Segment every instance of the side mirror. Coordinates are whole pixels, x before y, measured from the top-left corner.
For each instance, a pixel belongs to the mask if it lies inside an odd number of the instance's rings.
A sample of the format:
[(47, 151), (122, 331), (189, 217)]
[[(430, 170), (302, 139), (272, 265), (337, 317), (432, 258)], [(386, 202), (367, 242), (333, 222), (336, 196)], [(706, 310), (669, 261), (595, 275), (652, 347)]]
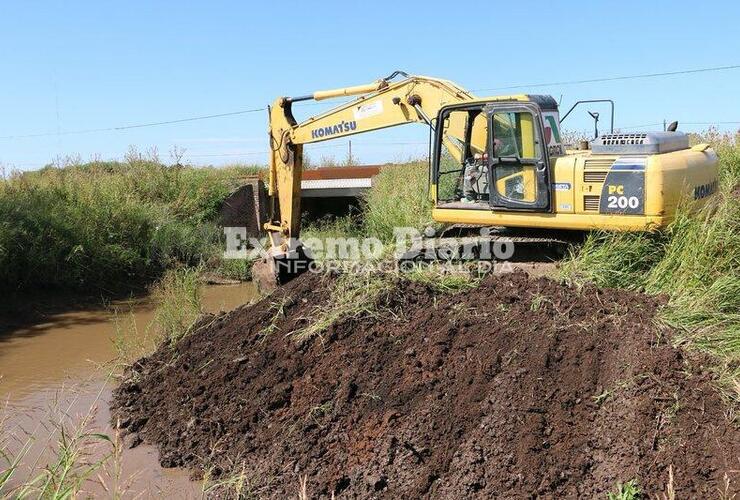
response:
[(588, 111), (588, 113), (594, 120), (594, 139), (597, 139), (599, 136), (598, 128), (599, 114), (598, 112), (594, 112)]

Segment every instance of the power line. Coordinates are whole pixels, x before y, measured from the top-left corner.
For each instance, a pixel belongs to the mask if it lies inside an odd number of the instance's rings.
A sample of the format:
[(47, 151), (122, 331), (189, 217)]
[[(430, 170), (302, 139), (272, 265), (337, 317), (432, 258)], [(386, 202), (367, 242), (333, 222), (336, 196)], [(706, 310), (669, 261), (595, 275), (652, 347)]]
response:
[[(185, 156), (192, 158), (223, 157), (233, 157), (268, 154), (271, 152), (265, 150), (263, 151), (248, 151), (236, 153), (211, 153), (191, 154), (185, 153)], [(420, 141), (408, 142), (364, 141), (356, 141), (352, 141), (353, 147), (372, 146), (403, 145), (428, 145), (428, 143)], [(310, 147), (311, 150), (320, 149), (343, 148), (347, 147), (347, 142), (335, 144), (321, 144), (323, 145), (307, 144), (303, 147)]]
[[(33, 138), (68, 135), (76, 135), (101, 132), (116, 131), (165, 125), (211, 119), (245, 114), (258, 112), (267, 111), (266, 107), (261, 108), (257, 108), (224, 113), (198, 116), (172, 120), (135, 124), (120, 126), (87, 129), (39, 133), (19, 135), (0, 136), (0, 139), (16, 139)], [(328, 103), (319, 102), (314, 103), (302, 103), (303, 106), (308, 106), (325, 105)]]
[(224, 117), (244, 114), (265, 111), (267, 108), (256, 108), (254, 109), (244, 110), (218, 114), (200, 116), (166, 121), (155, 122), (131, 125), (119, 127), (114, 127), (114, 130), (121, 130), (156, 126), (203, 120)]
[(163, 121), (135, 124), (119, 126), (100, 128), (65, 131), (5, 136), (0, 136), (0, 139), (10, 139), (31, 138), (65, 135), (72, 135), (111, 131), (118, 131), (139, 128), (166, 125), (231, 116), (263, 111), (267, 108), (255, 108), (224, 113), (198, 116)]
[(197, 154), (191, 154), (185, 153), (184, 156), (192, 158), (222, 157), (235, 157), (255, 155), (265, 155), (269, 154), (269, 151), (246, 151), (248, 152), (234, 153), (229, 153)]
[[(234, 157), (254, 155), (266, 155), (270, 153), (270, 151), (265, 150), (263, 151), (248, 151), (237, 153), (215, 153), (193, 154), (188, 154), (187, 151), (184, 155), (192, 158), (199, 157)], [(343, 148), (346, 147), (346, 143), (341, 144), (333, 144), (317, 146), (314, 146), (314, 149), (339, 148)]]
[(655, 126), (662, 126), (664, 122), (662, 122), (658, 123), (644, 124), (639, 125), (623, 126), (619, 127), (615, 127), (615, 129), (628, 129), (626, 130), (632, 129), (636, 129)]
[(684, 123), (682, 124), (691, 125), (712, 125), (733, 124), (740, 124), (740, 121), (726, 121), (704, 122), (680, 122), (679, 120), (679, 124)]
[[(223, 113), (189, 117), (177, 119), (117, 126), (76, 130), (0, 136), (2, 140), (74, 135), (127, 130), (132, 129), (175, 124), (203, 120), (260, 112), (267, 111), (265, 107), (256, 108)], [(648, 78), (679, 75), (718, 71), (740, 69), (740, 65), (723, 66), (656, 73), (609, 77), (579, 80), (507, 86), (483, 89), (475, 89), (474, 92), (491, 91), (522, 88), (532, 88), (550, 86), (556, 86), (626, 80), (642, 78)], [(316, 102), (314, 103), (305, 103), (306, 106), (322, 105), (326, 103)]]
[[(694, 122), (685, 122), (678, 119), (679, 125), (727, 125), (740, 124), (740, 121), (716, 121)], [(621, 129), (636, 129), (654, 126), (660, 126), (664, 125), (664, 122), (657, 123), (653, 123), (647, 124), (626, 126), (616, 127), (614, 128)]]
[(515, 85), (492, 88), (480, 89), (473, 90), (473, 92), (502, 90), (524, 88), (531, 88), (551, 86), (557, 86), (604, 82), (613, 81), (618, 81), (634, 79), (659, 77), (698, 73), (740, 69), (740, 65), (723, 66), (665, 72), (609, 77), (596, 78), (590, 79), (566, 81), (542, 83)]

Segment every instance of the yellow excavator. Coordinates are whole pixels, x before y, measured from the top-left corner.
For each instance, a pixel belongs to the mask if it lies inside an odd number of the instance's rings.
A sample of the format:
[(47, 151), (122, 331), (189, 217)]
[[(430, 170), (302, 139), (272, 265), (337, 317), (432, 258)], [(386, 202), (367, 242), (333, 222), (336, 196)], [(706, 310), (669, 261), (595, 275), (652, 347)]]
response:
[[(303, 145), (341, 138), (408, 123), (422, 123), (431, 127), (430, 187), (434, 220), (443, 223), (522, 228), (581, 230), (650, 231), (668, 225), (680, 201), (687, 196), (701, 205), (718, 190), (717, 155), (706, 143), (690, 147), (688, 135), (677, 131), (675, 122), (664, 132), (614, 133), (612, 104), (612, 130), (573, 150), (566, 150), (562, 139), (558, 104), (551, 96), (526, 94), (478, 98), (451, 81), (397, 72), (370, 84), (315, 92), (301, 97), (279, 97), (269, 108), (269, 131), (270, 151), (268, 192), (271, 200), (269, 220), (264, 226), (270, 245), (267, 257), (256, 265), (255, 274), (261, 282), (282, 282), (306, 269), (306, 253), (299, 239)], [(346, 97), (358, 97), (298, 124), (291, 108), (295, 102)]]

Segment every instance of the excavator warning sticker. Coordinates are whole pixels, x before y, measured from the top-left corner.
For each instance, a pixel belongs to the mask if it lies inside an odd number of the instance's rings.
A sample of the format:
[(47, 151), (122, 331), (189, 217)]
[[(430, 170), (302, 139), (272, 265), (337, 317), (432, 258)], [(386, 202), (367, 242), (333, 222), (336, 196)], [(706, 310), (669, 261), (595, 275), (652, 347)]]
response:
[(355, 107), (354, 114), (355, 120), (360, 120), (381, 114), (383, 113), (383, 105), (382, 101), (377, 101), (361, 105)]
[(547, 143), (549, 154), (552, 156), (559, 156), (565, 153), (559, 129), (559, 116), (557, 112), (543, 112), (542, 115), (544, 122), (545, 142)]
[(645, 168), (647, 161), (647, 157), (624, 157), (616, 160), (612, 165), (606, 177), (602, 190), (600, 200), (600, 213), (638, 215), (644, 214), (645, 192)]

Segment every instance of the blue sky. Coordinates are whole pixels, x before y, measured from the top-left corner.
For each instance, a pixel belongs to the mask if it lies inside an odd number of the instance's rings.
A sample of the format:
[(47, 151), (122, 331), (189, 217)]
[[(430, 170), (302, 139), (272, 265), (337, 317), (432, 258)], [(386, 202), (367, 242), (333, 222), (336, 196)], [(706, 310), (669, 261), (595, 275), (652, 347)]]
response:
[[(254, 113), (174, 125), (110, 132), (65, 135), (61, 132), (175, 119), (267, 106), (277, 95), (299, 95), (321, 89), (370, 82), (396, 69), (454, 80), (469, 90), (740, 64), (740, 2), (579, 2), (447, 2), (289, 2), (140, 2), (16, 2), (4, 1), (0, 7), (0, 136), (53, 133), (48, 137), (0, 139), (0, 165), (31, 170), (62, 156), (122, 158), (131, 144), (142, 151), (155, 146), (165, 161), (174, 144), (186, 151), (184, 160), (196, 163), (265, 162), (266, 114)], [(562, 100), (562, 110), (578, 99), (611, 98), (617, 102), (616, 126), (625, 127), (677, 119), (684, 122), (740, 122), (740, 69), (651, 79), (517, 89), (522, 92), (548, 93)], [(423, 154), (427, 135), (422, 126), (410, 126), (355, 137), (352, 150), (366, 164)], [(314, 163), (332, 155), (340, 159), (346, 154), (346, 140), (307, 151)], [(567, 125), (574, 130), (592, 128), (584, 109)], [(325, 107), (309, 105), (296, 114), (307, 116)], [(723, 125), (724, 129), (740, 129), (740, 123)], [(686, 125), (684, 131), (707, 128)]]

